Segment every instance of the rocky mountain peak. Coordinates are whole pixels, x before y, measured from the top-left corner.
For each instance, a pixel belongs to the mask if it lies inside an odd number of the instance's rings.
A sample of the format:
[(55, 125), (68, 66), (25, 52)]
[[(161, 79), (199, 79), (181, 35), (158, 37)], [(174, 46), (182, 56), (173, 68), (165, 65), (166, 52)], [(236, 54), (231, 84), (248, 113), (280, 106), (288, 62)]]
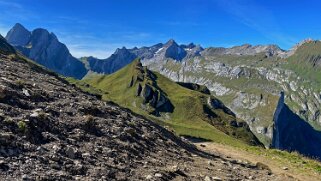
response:
[(181, 45), (182, 48), (187, 49), (192, 49), (196, 47), (197, 46), (193, 43), (189, 43), (188, 45)]
[(18, 23), (17, 23), (13, 26), (12, 30), (19, 31), (20, 30), (24, 31), (28, 31), (22, 24)]
[(114, 55), (117, 54), (121, 54), (129, 52), (129, 50), (124, 46), (121, 48), (117, 48), (115, 52), (114, 51)]
[(252, 47), (252, 45), (250, 44), (244, 44), (240, 46), (235, 46), (235, 49), (237, 47), (247, 49)]
[(31, 36), (31, 32), (27, 30), (24, 26), (19, 23), (16, 23), (11, 30), (7, 33), (6, 38), (9, 43), (13, 45), (17, 45), (22, 46), (26, 45), (28, 43)]
[(164, 53), (164, 57), (167, 58), (171, 58), (175, 60), (179, 60), (179, 61), (183, 59), (186, 56), (187, 52), (182, 48), (172, 39), (171, 39), (164, 45), (163, 49), (165, 50)]
[(193, 43), (191, 43), (187, 45), (187, 48), (195, 48), (197, 46)]
[(51, 33), (47, 30), (42, 28), (38, 28), (30, 32), (26, 29), (20, 24), (16, 24), (8, 33), (6, 37), (7, 41), (23, 54), (29, 58), (33, 60), (51, 70), (59, 73), (65, 76), (72, 77), (79, 79), (83, 77), (87, 72), (87, 71), (83, 63), (78, 60), (71, 55), (67, 47), (58, 40), (57, 36), (53, 33)]
[(164, 46), (170, 46), (174, 45), (178, 46), (178, 45), (174, 39), (171, 39), (167, 41)]

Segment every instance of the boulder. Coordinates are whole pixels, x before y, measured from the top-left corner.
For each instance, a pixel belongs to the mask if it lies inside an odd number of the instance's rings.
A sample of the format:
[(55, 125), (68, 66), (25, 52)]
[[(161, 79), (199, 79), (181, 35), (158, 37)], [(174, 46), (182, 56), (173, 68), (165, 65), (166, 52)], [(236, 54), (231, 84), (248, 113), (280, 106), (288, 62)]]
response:
[(147, 84), (143, 87), (141, 96), (144, 98), (144, 102), (146, 103), (150, 102), (148, 101), (151, 100), (154, 93), (154, 92), (151, 86)]
[(137, 87), (136, 94), (136, 96), (140, 96), (142, 91), (142, 87), (140, 83), (139, 83)]

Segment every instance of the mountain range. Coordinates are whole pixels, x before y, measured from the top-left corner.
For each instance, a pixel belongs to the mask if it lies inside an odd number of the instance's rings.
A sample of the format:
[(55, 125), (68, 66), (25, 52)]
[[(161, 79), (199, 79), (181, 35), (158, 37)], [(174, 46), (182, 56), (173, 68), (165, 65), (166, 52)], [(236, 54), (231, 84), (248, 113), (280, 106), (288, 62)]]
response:
[[(81, 79), (94, 87), (102, 89), (99, 80), (104, 84), (105, 76), (100, 74), (112, 74), (131, 64), (136, 58), (140, 58), (142, 64), (152, 71), (157, 72), (174, 82), (189, 83), (206, 86), (212, 95), (223, 102), (239, 119), (244, 120), (255, 135), (267, 148), (276, 148), (299, 152), (311, 156), (321, 156), (320, 152), (314, 149), (321, 146), (319, 135), (321, 128), (321, 118), (320, 114), (321, 100), (321, 75), (319, 71), (321, 52), (321, 41), (307, 40), (298, 44), (292, 49), (288, 51), (283, 50), (276, 45), (260, 45), (254, 46), (247, 44), (230, 48), (216, 47), (204, 48), (193, 43), (186, 45), (178, 45), (174, 40), (170, 40), (164, 44), (160, 43), (149, 47), (145, 47), (128, 49), (124, 47), (116, 50), (114, 54), (105, 59), (98, 59), (93, 57), (73, 58), (66, 46), (59, 42), (55, 35), (43, 29), (36, 29), (31, 32), (27, 30), (20, 24), (16, 24), (7, 34), (6, 39), (19, 51), (26, 56), (51, 70), (63, 75)], [(282, 104), (281, 116), (275, 116), (280, 104), (280, 92), (284, 92)], [(287, 115), (292, 115), (293, 119), (297, 120), (298, 124), (290, 124)], [(314, 143), (304, 142), (305, 138), (314, 137)], [(280, 122), (288, 125), (278, 127)], [(91, 84), (91, 80), (96, 80), (96, 84)], [(283, 130), (282, 134), (278, 134), (279, 130)], [(286, 129), (289, 125), (292, 129)], [(125, 84), (130, 85), (130, 81)], [(100, 91), (109, 91), (105, 89)]]
[[(297, 154), (273, 149), (264, 149), (249, 129), (247, 124), (241, 120), (204, 86), (193, 83), (177, 83), (156, 72), (150, 70), (137, 59), (111, 75), (89, 74), (81, 81), (71, 78), (63, 77), (19, 53), (0, 36), (0, 127), (0, 179), (5, 180), (203, 180), (207, 181), (214, 180), (319, 180), (321, 164), (317, 161), (309, 159)], [(282, 130), (292, 129), (297, 132), (309, 125), (294, 115), (290, 115), (284, 103), (284, 94), (281, 94), (274, 117), (276, 125), (273, 144), (284, 147), (290, 137), (292, 137)], [(123, 105), (131, 105), (132, 111), (108, 100), (109, 98)], [(314, 139), (315, 137), (301, 137), (302, 134), (297, 134), (298, 141), (302, 143), (300, 139)], [(293, 117), (297, 126), (292, 127)], [(195, 132), (199, 133), (202, 137), (195, 137)], [(204, 136), (210, 137), (210, 140), (203, 140)], [(167, 118), (171, 118), (167, 120), (153, 118)], [(291, 122), (285, 121), (284, 117)]]

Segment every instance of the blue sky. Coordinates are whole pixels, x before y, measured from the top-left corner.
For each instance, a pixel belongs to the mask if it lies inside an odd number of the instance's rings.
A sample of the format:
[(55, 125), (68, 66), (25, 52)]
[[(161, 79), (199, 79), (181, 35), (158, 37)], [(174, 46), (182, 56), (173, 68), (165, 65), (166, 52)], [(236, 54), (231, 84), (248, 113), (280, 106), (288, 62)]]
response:
[(161, 42), (165, 42), (172, 37), (179, 43), (186, 43), (193, 42), (205, 47), (214, 46), (221, 46), (228, 47), (245, 43), (256, 44), (277, 44), (284, 49), (289, 49), (296, 43), (306, 38), (321, 39), (321, 3), (317, 0), (268, 0), (165, 0), (159, 1), (149, 0), (51, 0), (0, 0), (0, 32), (3, 36), (18, 21), (30, 30), (39, 27), (45, 28), (55, 33), (62, 42), (66, 44), (76, 57), (93, 55), (101, 58), (105, 58), (114, 52), (116, 48), (124, 46), (131, 48), (135, 46), (151, 45)]

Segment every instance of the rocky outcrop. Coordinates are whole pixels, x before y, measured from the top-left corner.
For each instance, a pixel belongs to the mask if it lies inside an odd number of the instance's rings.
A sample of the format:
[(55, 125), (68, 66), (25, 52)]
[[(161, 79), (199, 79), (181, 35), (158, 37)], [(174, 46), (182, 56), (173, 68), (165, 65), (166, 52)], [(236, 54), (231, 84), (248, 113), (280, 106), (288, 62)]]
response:
[(7, 41), (11, 43), (18, 50), (24, 55), (40, 64), (53, 71), (65, 76), (72, 77), (79, 79), (86, 75), (87, 71), (84, 64), (79, 60), (71, 55), (67, 47), (59, 41), (57, 37), (53, 33), (49, 33), (47, 30), (38, 28), (30, 32), (21, 25), (17, 23), (8, 33), (6, 37)]
[(131, 80), (130, 87), (137, 86), (135, 96), (139, 96), (143, 99), (143, 103), (152, 107), (154, 109), (151, 113), (155, 115), (159, 115), (159, 112), (172, 112), (174, 108), (171, 102), (170, 101), (161, 89), (157, 86), (157, 82), (155, 80), (156, 76), (150, 71), (145, 67), (143, 67), (140, 61), (141, 60), (135, 60), (135, 66), (134, 64), (135, 69), (135, 73)]
[(274, 122), (273, 135), (271, 147), (292, 152), (293, 151), (299, 152), (301, 154), (315, 158), (321, 158), (321, 152), (319, 148), (321, 147), (321, 132), (316, 130), (310, 125), (305, 121), (297, 115), (286, 105), (285, 100), (285, 96), (283, 92), (282, 92), (279, 100), (277, 108), (274, 115)]

